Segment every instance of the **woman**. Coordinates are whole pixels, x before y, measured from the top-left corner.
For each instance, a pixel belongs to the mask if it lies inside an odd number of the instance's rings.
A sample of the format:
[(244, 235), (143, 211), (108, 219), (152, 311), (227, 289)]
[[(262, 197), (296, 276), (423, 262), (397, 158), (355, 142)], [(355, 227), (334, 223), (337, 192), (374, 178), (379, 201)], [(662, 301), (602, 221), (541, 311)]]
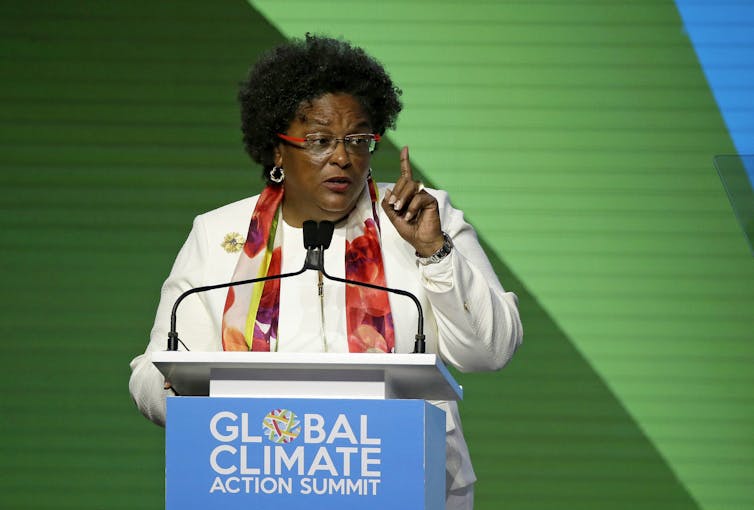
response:
[[(164, 350), (171, 305), (182, 291), (192, 287), (300, 269), (304, 261), (301, 224), (306, 220), (331, 220), (336, 226), (331, 246), (325, 253), (325, 266), (330, 274), (408, 290), (418, 295), (426, 314), (425, 332), (428, 352), (437, 352), (448, 363), (463, 371), (498, 370), (508, 361), (523, 337), (514, 294), (503, 291), (471, 228), (444, 192), (426, 189), (413, 178), (407, 146), (401, 150), (399, 179), (391, 185), (372, 182), (370, 156), (386, 129), (393, 127), (401, 106), (399, 92), (379, 63), (347, 42), (307, 35), (306, 39), (283, 44), (260, 58), (241, 89), (242, 131), (247, 152), (262, 166), (267, 185), (262, 193), (199, 216), (164, 285), (150, 343), (145, 354), (133, 359), (130, 391), (140, 410), (151, 420), (164, 425), (166, 384), (150, 360), (150, 352)], [(298, 277), (268, 282), (254, 294), (251, 285), (200, 294), (185, 301), (180, 312), (183, 342), (192, 350), (226, 350), (340, 352), (412, 352), (416, 312), (397, 297), (325, 280), (311, 270)], [(455, 403), (440, 402), (447, 415), (447, 508), (472, 508), (474, 478)]]

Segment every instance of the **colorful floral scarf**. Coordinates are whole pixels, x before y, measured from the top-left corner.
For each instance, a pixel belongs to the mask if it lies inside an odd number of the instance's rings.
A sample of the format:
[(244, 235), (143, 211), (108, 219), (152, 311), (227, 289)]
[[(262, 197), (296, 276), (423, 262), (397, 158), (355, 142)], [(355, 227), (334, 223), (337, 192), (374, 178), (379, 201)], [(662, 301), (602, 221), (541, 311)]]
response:
[[(272, 344), (277, 347), (280, 293), (280, 279), (229, 288), (224, 309), (222, 328), (223, 349), (227, 351), (269, 351)], [(231, 281), (237, 281), (281, 273), (282, 248), (278, 231), (284, 188), (267, 186), (260, 196), (252, 215), (245, 243)], [(392, 352), (394, 348), (394, 333), (392, 317), (387, 292), (346, 284), (345, 295), (349, 352)], [(378, 193), (370, 176), (367, 183), (369, 197), (363, 195), (352, 213), (364, 221), (349, 221), (346, 231), (345, 278), (385, 286), (385, 276), (380, 245), (379, 224), (376, 206)]]

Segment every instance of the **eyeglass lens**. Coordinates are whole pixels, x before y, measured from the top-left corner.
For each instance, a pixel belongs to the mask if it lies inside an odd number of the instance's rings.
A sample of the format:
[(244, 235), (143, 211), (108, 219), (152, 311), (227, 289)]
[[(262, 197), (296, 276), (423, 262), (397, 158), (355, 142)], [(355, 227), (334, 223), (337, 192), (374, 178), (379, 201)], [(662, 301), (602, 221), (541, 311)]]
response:
[(323, 155), (332, 153), (336, 148), (339, 142), (344, 144), (345, 149), (349, 154), (356, 155), (366, 155), (372, 152), (375, 147), (375, 140), (373, 135), (351, 135), (341, 138), (328, 135), (313, 134), (306, 136), (306, 141), (305, 145), (306, 149), (317, 155)]

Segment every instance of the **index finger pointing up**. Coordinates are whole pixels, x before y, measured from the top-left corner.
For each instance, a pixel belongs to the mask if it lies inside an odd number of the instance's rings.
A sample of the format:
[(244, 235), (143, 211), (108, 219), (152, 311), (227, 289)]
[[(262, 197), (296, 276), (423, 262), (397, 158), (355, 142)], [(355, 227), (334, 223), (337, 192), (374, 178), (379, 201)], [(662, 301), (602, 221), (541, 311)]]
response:
[(400, 166), (401, 176), (410, 180), (414, 180), (413, 179), (412, 171), (409, 158), (409, 151), (408, 146), (404, 146), (401, 151), (400, 156)]

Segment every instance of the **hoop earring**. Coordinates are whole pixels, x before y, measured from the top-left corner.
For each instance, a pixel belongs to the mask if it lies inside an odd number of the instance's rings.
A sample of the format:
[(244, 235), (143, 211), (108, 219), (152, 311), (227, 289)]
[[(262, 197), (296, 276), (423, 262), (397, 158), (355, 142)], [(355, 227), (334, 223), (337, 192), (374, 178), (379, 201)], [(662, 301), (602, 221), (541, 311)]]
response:
[(272, 170), (270, 171), (269, 176), (270, 180), (278, 184), (282, 183), (284, 181), (285, 177), (284, 171), (282, 167), (274, 166)]

